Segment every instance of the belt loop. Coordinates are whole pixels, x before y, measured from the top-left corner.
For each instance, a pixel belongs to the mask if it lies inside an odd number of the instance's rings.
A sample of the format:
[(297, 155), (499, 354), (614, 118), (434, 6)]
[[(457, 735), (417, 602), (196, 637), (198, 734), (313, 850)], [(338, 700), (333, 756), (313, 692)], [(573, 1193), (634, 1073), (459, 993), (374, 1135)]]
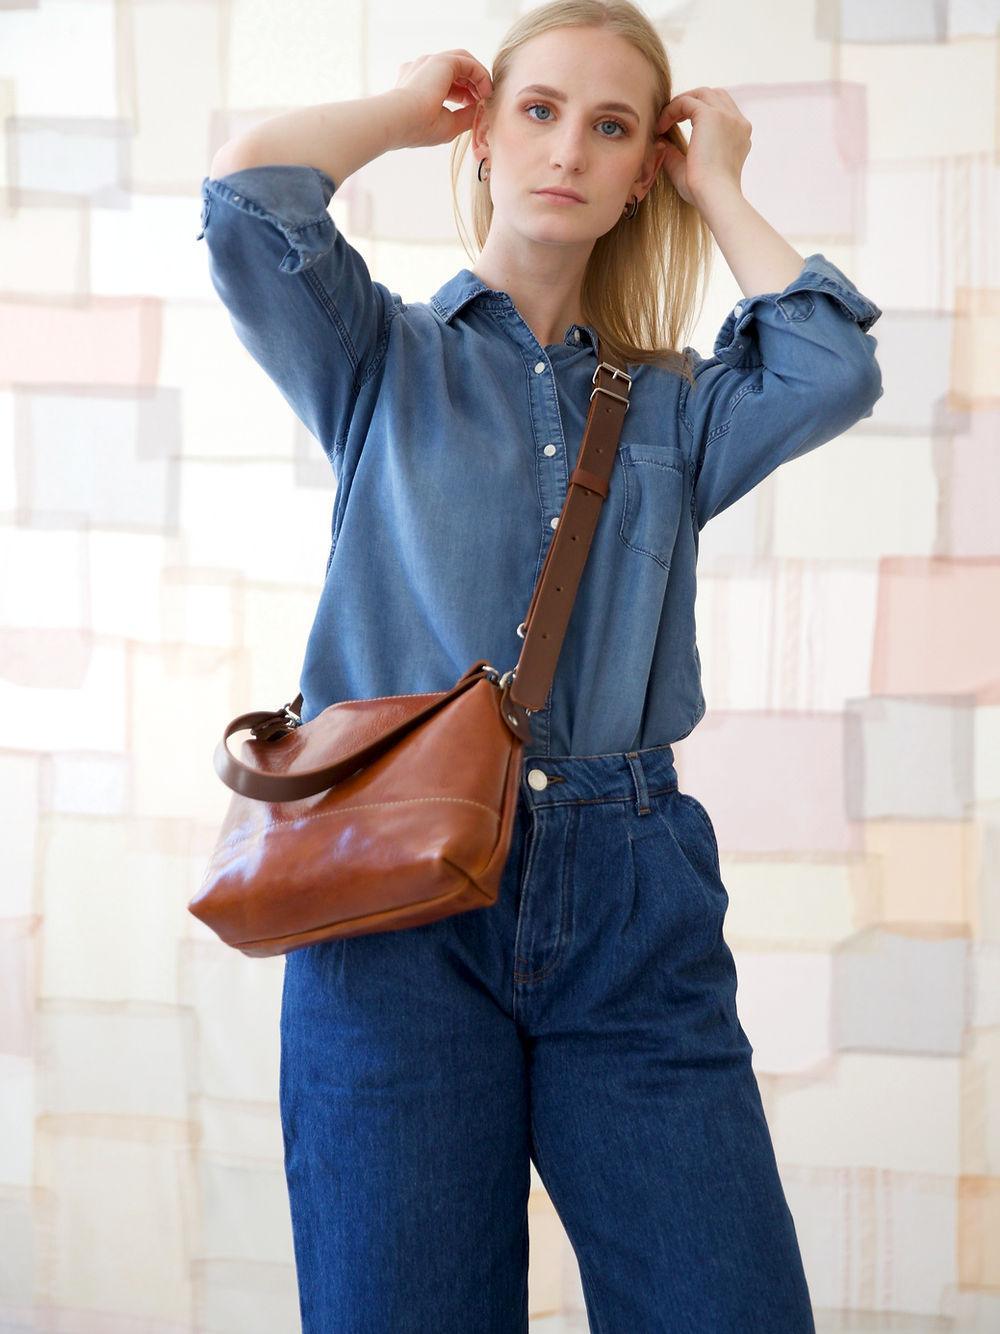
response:
[(625, 753), (631, 769), (636, 790), (636, 808), (638, 815), (649, 813), (648, 793), (645, 775), (639, 751)]

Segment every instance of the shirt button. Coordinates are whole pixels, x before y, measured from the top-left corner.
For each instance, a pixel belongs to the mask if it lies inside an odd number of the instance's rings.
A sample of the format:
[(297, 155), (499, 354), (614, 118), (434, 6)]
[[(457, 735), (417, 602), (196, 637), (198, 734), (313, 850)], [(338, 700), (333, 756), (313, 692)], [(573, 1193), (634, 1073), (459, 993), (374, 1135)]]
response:
[(545, 446), (543, 451), (545, 455), (550, 456), (554, 455), (556, 452), (556, 446), (550, 443)]
[(579, 329), (575, 329), (573, 336), (575, 342), (579, 343), (581, 340), (581, 333)]
[(538, 361), (534, 366), (534, 370), (536, 373), (540, 373), (544, 371), (546, 367), (544, 362)]
[(550, 520), (550, 526), (554, 529), (557, 527), (559, 520), (559, 515), (553, 516)]
[(743, 308), (743, 303), (737, 303), (734, 308), (733, 311), (734, 316), (738, 317), (742, 314)]
[(527, 777), (529, 785), (536, 790), (542, 790), (548, 785), (548, 778), (544, 771), (533, 767), (528, 773)]

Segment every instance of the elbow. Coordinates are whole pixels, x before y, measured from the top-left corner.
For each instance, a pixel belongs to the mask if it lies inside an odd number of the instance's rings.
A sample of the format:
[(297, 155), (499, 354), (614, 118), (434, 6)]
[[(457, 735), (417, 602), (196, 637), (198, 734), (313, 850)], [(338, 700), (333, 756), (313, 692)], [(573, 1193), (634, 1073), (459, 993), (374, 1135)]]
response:
[(239, 164), (234, 165), (235, 160), (229, 144), (223, 144), (214, 154), (208, 167), (208, 174), (211, 179), (217, 179), (237, 169)]
[(256, 166), (261, 164), (260, 154), (255, 155), (250, 144), (243, 138), (238, 137), (223, 144), (215, 153), (209, 166), (208, 173), (211, 179), (219, 179), (234, 172)]
[(864, 362), (858, 377), (857, 400), (861, 407), (859, 419), (872, 416), (875, 405), (884, 392), (881, 368), (872, 350)]
[(875, 405), (884, 392), (881, 368), (874, 354), (875, 339), (870, 335), (864, 335), (864, 345), (857, 356), (853, 356), (841, 362), (841, 373), (836, 376), (832, 387), (831, 404), (835, 413), (841, 415), (848, 425), (872, 416)]
[(828, 369), (823, 381), (821, 391), (816, 385), (803, 406), (803, 421), (809, 424), (808, 436), (810, 447), (836, 437), (847, 431), (858, 422), (873, 415), (874, 406), (883, 393), (881, 371), (873, 356), (860, 359), (840, 359), (833, 370)]

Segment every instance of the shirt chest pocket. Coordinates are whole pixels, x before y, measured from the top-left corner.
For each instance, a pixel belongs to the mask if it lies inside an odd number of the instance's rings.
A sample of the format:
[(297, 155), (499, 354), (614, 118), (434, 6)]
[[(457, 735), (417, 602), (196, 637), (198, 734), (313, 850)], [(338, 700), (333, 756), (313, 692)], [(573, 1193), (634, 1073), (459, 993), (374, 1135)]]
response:
[(686, 460), (681, 449), (621, 442), (617, 454), (617, 465), (620, 470), (623, 491), (622, 514), (619, 532), (622, 543), (636, 552), (657, 562), (666, 569), (670, 565), (684, 503)]

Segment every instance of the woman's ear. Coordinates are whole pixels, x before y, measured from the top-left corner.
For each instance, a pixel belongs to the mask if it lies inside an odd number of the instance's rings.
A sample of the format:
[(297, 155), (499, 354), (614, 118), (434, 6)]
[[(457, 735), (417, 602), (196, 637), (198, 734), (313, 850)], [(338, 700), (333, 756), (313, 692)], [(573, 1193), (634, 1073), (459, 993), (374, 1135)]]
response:
[(642, 173), (633, 184), (635, 188), (642, 191), (643, 195), (651, 188), (669, 150), (669, 145), (662, 139), (657, 139), (650, 151), (651, 155), (644, 160)]
[(471, 128), (471, 142), (475, 157), (480, 158), (489, 148), (487, 136), (489, 129), (489, 121), (488, 114), (483, 103), (479, 103), (476, 109)]

